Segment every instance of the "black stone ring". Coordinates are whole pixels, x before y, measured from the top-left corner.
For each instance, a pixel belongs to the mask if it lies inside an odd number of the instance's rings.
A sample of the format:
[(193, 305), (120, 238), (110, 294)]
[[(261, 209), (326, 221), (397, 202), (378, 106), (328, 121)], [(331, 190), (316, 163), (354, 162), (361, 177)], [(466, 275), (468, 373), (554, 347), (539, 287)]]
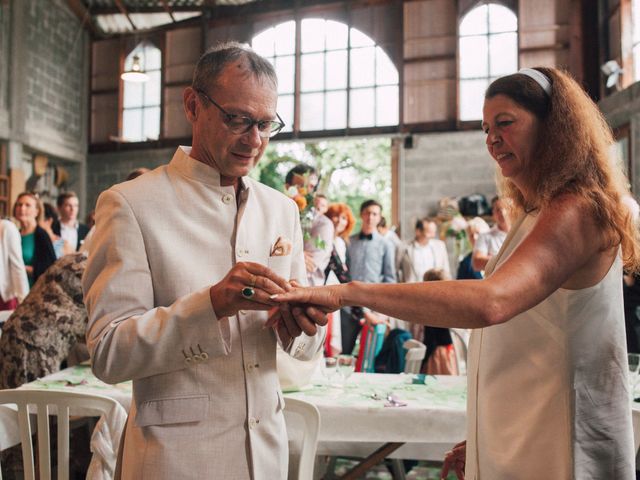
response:
[(250, 299), (255, 295), (255, 291), (253, 288), (249, 287), (246, 287), (241, 290), (241, 294), (244, 298), (249, 299)]

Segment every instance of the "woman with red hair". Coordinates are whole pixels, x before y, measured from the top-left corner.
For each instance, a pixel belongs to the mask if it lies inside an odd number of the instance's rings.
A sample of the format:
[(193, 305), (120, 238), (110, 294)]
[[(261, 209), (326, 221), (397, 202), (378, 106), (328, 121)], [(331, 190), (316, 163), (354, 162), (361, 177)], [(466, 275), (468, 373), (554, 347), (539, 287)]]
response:
[[(349, 206), (344, 203), (332, 203), (325, 214), (334, 223), (334, 243), (329, 263), (325, 271), (325, 284), (332, 285), (350, 282), (351, 277), (347, 267), (347, 245), (351, 231), (355, 225), (355, 219)], [(342, 323), (347, 322), (359, 321), (362, 317), (362, 309), (358, 307), (347, 307), (332, 313), (332, 319), (340, 319), (340, 321), (332, 321), (331, 327), (328, 331), (326, 352), (327, 356), (334, 356), (342, 352), (349, 354), (343, 346), (346, 343), (342, 341)]]

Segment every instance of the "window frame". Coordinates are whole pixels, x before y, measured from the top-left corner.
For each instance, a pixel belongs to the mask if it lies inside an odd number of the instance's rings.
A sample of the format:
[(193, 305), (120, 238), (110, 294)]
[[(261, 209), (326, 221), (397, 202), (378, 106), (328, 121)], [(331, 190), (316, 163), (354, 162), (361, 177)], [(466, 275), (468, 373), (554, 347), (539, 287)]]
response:
[[(456, 124), (459, 130), (472, 130), (478, 128), (481, 123), (482, 119), (461, 119), (461, 82), (471, 80), (486, 80), (490, 83), (493, 77), (490, 74), (489, 68), (491, 63), (491, 54), (490, 41), (491, 37), (497, 35), (505, 33), (515, 33), (517, 50), (516, 53), (516, 72), (520, 67), (520, 21), (517, 9), (517, 5), (508, 0), (482, 0), (471, 3), (466, 2), (465, 8), (459, 10), (457, 26), (456, 67), (456, 95), (457, 101)], [(460, 33), (460, 27), (464, 18), (474, 10), (483, 6), (488, 6), (495, 5), (506, 8), (515, 16), (517, 24), (515, 31), (503, 32), (491, 32), (490, 27), (489, 18), (487, 15), (487, 29), (486, 33), (481, 34), (467, 35), (470, 36), (484, 36), (487, 40), (487, 77), (461, 78), (461, 56), (460, 39), (464, 37)]]
[[(141, 107), (124, 107), (125, 86), (126, 81), (119, 77), (118, 114), (118, 122), (119, 142), (125, 144), (151, 144), (162, 141), (164, 137), (163, 132), (164, 104), (165, 71), (165, 53), (164, 42), (160, 42), (155, 38), (145, 38), (138, 40), (128, 48), (121, 55), (119, 72), (120, 76), (124, 71), (127, 58), (142, 45), (147, 44), (157, 49), (160, 53), (160, 64), (157, 69), (149, 70), (145, 68), (145, 72), (159, 72), (159, 103), (156, 105), (144, 105), (144, 98)], [(147, 108), (159, 108), (158, 138), (154, 139), (147, 139), (129, 140), (124, 137), (124, 116), (125, 110), (142, 110), (142, 129), (144, 133), (144, 110)], [(143, 83), (143, 97), (145, 83)]]
[[(402, 111), (402, 72), (398, 65), (398, 61), (385, 47), (394, 45), (377, 43), (376, 39), (367, 32), (354, 26), (348, 16), (336, 15), (335, 12), (320, 11), (297, 15), (293, 18), (278, 18), (267, 24), (262, 22), (259, 27), (255, 24), (249, 36), (250, 45), (256, 36), (287, 21), (294, 21), (295, 28), (294, 41), (294, 78), (293, 105), (293, 122), (292, 129), (279, 133), (274, 139), (304, 139), (372, 134), (376, 135), (397, 133), (403, 128)], [(397, 84), (379, 84), (375, 81), (371, 86), (363, 87), (351, 87), (351, 51), (363, 48), (350, 46), (352, 28), (356, 29), (373, 41), (374, 55), (377, 47), (382, 49), (397, 72), (398, 80)], [(371, 87), (376, 95), (377, 87), (394, 86), (398, 88), (398, 123), (390, 126), (349, 127), (351, 113), (351, 92)], [(346, 67), (347, 83), (345, 89), (327, 89), (326, 82), (322, 89), (302, 93), (301, 82), (301, 70), (302, 56), (314, 53), (321, 53), (326, 56), (326, 52), (346, 51)], [(325, 107), (327, 102), (326, 93), (346, 91), (346, 99), (345, 128), (313, 130), (301, 130), (301, 98), (303, 94), (314, 93), (322, 93)], [(325, 42), (324, 49), (312, 52), (302, 52), (302, 22), (309, 19), (318, 19), (343, 23), (347, 28), (347, 43), (344, 49), (328, 49)], [(291, 54), (276, 55), (274, 51), (274, 57), (267, 57), (270, 61), (282, 56), (290, 56)], [(328, 63), (324, 61), (322, 70), (326, 73)], [(326, 108), (323, 114), (323, 126), (326, 122)], [(374, 70), (378, 61), (374, 57)]]

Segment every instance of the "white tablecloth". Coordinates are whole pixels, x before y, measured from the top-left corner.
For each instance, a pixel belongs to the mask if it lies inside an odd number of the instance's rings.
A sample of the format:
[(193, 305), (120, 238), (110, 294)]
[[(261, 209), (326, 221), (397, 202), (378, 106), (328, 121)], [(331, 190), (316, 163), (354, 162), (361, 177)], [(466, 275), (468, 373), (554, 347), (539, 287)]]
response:
[[(346, 388), (327, 387), (323, 379), (316, 379), (316, 384), (302, 391), (285, 393), (285, 400), (289, 396), (308, 401), (316, 405), (322, 415), (318, 454), (366, 456), (386, 442), (403, 442), (408, 443), (391, 455), (400, 458), (442, 459), (442, 454), (451, 446), (465, 437), (466, 377), (426, 377), (426, 384), (410, 384), (412, 376), (355, 373), (350, 378)], [(131, 381), (115, 385), (107, 385), (93, 376), (89, 367), (80, 365), (66, 369), (22, 386), (31, 389), (72, 389), (109, 396), (117, 401), (128, 411), (131, 403)], [(388, 392), (393, 392), (398, 399), (408, 403), (402, 407), (388, 407), (385, 397)], [(372, 398), (374, 391), (379, 399)]]

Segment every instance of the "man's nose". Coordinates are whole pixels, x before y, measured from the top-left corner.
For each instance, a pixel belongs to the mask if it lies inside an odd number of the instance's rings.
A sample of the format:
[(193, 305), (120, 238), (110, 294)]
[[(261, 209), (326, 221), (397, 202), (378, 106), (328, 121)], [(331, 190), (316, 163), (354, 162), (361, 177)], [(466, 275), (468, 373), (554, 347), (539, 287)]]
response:
[(256, 148), (260, 146), (262, 142), (262, 138), (259, 134), (258, 124), (251, 126), (250, 130), (245, 133), (242, 138), (243, 143)]

